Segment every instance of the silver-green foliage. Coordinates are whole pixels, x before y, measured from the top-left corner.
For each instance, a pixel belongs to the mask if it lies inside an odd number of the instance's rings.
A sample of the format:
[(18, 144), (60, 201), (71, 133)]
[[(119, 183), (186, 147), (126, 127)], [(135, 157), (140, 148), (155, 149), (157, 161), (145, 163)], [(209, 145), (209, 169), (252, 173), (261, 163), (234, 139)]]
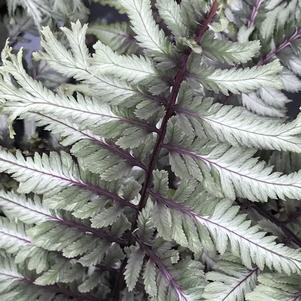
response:
[[(14, 135), (13, 123), (17, 118), (33, 120), (59, 139), (62, 147), (60, 152), (41, 152), (30, 156), (19, 150), (0, 149), (0, 172), (8, 174), (19, 183), (18, 190), (0, 190), (0, 206), (3, 216), (0, 220), (0, 297), (7, 301), (44, 300), (117, 300), (190, 301), (297, 300), (300, 296), (301, 253), (299, 249), (287, 246), (256, 224), (256, 217), (245, 214), (235, 202), (242, 197), (256, 203), (290, 202), (301, 199), (301, 171), (283, 173), (262, 159), (263, 155), (292, 153), (297, 157), (301, 152), (301, 135), (300, 116), (290, 121), (285, 119), (285, 105), (289, 100), (282, 91), (297, 91), (301, 89), (299, 62), (301, 29), (281, 43), (279, 36), (291, 35), (290, 29), (299, 25), (297, 20), (290, 22), (282, 14), (278, 25), (273, 15), (280, 14), (279, 6), (291, 15), (293, 4), (284, 7), (276, 1), (267, 1), (262, 12), (275, 23), (274, 28), (263, 28), (265, 21), (256, 21), (261, 2), (257, 1), (253, 9), (238, 0), (218, 6), (218, 1), (192, 0), (174, 1), (123, 0), (98, 2), (128, 14), (130, 23), (83, 25), (78, 21), (69, 28), (63, 26), (57, 34), (48, 27), (41, 28), (41, 51), (33, 55), (36, 60), (42, 60), (67, 79), (72, 77), (73, 83), (51, 90), (28, 74), (23, 64), (23, 52), (14, 53), (8, 42), (2, 53), (2, 65), (0, 69), (0, 96), (2, 111), (9, 116), (10, 135)], [(92, 55), (86, 44), (87, 31), (98, 38)], [(41, 1), (34, 17), (39, 25), (44, 5), (56, 1)], [(36, 1), (16, 1), (22, 5), (34, 5)]]

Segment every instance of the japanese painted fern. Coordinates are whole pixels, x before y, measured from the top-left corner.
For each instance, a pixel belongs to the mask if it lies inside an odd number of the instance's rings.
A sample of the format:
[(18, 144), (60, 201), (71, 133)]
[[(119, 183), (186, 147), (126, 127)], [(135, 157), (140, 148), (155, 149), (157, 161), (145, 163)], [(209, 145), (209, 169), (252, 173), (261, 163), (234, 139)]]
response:
[[(36, 153), (30, 157), (20, 151), (0, 150), (0, 171), (9, 175), (19, 183), (18, 190), (0, 190), (0, 205), (3, 215), (0, 220), (0, 298), (7, 301), (128, 300), (188, 301), (299, 300), (301, 296), (301, 247), (297, 231), (287, 228), (284, 236), (292, 235), (295, 239), (287, 246), (274, 236), (276, 226), (266, 225), (252, 211), (253, 206), (263, 209), (261, 203), (276, 204), (299, 203), (301, 198), (301, 171), (283, 173), (280, 166), (272, 167), (273, 158), (301, 154), (301, 130), (300, 117), (290, 121), (286, 120), (285, 105), (289, 100), (286, 92), (301, 91), (301, 48), (300, 1), (262, 1), (156, 0), (100, 1), (128, 14), (129, 23), (83, 25), (79, 22), (73, 23), (71, 28), (62, 27), (59, 36), (46, 27), (41, 30), (42, 50), (33, 57), (46, 62), (55, 70), (73, 81), (52, 91), (26, 73), (22, 60), (22, 51), (15, 54), (8, 44), (2, 52), (0, 91), (3, 113), (9, 116), (11, 131), (16, 118), (33, 120), (60, 138), (63, 151)], [(90, 54), (85, 41), (87, 31), (99, 38), (94, 47), (94, 53)], [(264, 218), (271, 213), (262, 210)]]

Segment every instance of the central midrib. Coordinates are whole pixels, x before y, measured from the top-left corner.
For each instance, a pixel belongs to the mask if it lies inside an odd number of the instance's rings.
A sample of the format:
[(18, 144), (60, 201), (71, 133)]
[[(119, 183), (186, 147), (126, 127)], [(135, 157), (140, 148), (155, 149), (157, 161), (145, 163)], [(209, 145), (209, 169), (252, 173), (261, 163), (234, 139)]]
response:
[(105, 190), (97, 186), (78, 180), (77, 181), (70, 178), (63, 177), (59, 175), (48, 173), (44, 171), (31, 168), (32, 167), (25, 166), (15, 162), (1, 158), (0, 157), (0, 161), (2, 161), (15, 166), (36, 172), (52, 177), (59, 179), (63, 181), (68, 182), (74, 186), (81, 187), (82, 187), (98, 195), (104, 196), (116, 201), (122, 205), (126, 206), (131, 207), (134, 209), (136, 209), (135, 205), (118, 196), (118, 195), (111, 192)]

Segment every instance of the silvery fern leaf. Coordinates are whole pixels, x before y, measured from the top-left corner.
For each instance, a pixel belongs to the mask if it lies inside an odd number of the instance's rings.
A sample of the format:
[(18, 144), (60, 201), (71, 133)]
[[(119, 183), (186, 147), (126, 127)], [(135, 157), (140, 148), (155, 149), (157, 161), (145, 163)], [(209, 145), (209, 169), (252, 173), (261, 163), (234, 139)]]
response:
[(86, 197), (89, 195), (97, 195), (114, 200), (127, 206), (135, 208), (135, 207), (132, 203), (128, 202), (118, 195), (91, 183), (85, 183), (81, 177), (81, 173), (77, 165), (73, 161), (71, 156), (63, 152), (60, 154), (53, 152), (48, 156), (44, 153), (43, 157), (36, 153), (33, 159), (29, 157), (25, 159), (19, 151), (14, 155), (2, 149), (1, 148), (0, 161), (2, 162), (1, 171), (5, 171), (11, 175), (20, 182), (18, 191), (21, 193), (27, 193), (32, 191), (39, 194), (46, 194), (53, 195), (68, 188), (69, 193), (78, 194), (81, 189), (85, 188)]
[[(100, 131), (97, 135), (88, 130), (80, 129), (78, 125), (66, 120), (63, 121), (59, 118), (52, 117), (39, 113), (26, 113), (21, 115), (23, 119), (30, 118), (35, 120), (37, 126), (43, 126), (58, 138), (60, 142), (63, 146), (71, 146), (71, 152), (80, 162), (82, 169), (88, 171), (98, 174), (103, 180), (112, 181), (128, 176), (134, 166), (138, 167), (145, 170), (145, 165), (141, 160), (119, 146), (120, 141), (117, 139), (117, 144), (111, 141), (107, 141), (102, 136), (104, 135), (104, 131)], [(119, 130), (121, 126), (124, 130), (125, 135), (119, 139), (125, 138), (129, 139), (133, 136), (137, 137), (137, 135), (141, 135), (141, 143), (147, 143), (150, 137), (143, 135), (145, 130), (137, 128), (135, 130), (129, 131), (130, 127), (126, 126), (126, 124), (120, 124), (114, 122), (107, 128)], [(112, 130), (109, 135), (114, 135), (114, 131)], [(99, 164), (95, 165), (95, 160), (99, 161)], [(102, 168), (107, 168), (105, 173)]]
[[(204, 288), (206, 283), (203, 270), (203, 266), (199, 261), (193, 260), (188, 257), (183, 258), (183, 260), (179, 262), (179, 255), (177, 250), (173, 249), (173, 245), (153, 235), (154, 229), (151, 220), (152, 209), (149, 206), (141, 211), (139, 215), (138, 222), (139, 228), (136, 235), (136, 246), (132, 249), (136, 252), (142, 252), (144, 259), (143, 268), (141, 272), (145, 289), (151, 301), (176, 301), (180, 300), (187, 301), (196, 301), (202, 298)], [(188, 276), (189, 281), (186, 280)], [(148, 238), (146, 241), (146, 235)]]
[(184, 20), (183, 21), (183, 16), (181, 13), (181, 8), (179, 4), (175, 1), (173, 0), (159, 0), (155, 3), (160, 13), (160, 15), (163, 19), (165, 23), (174, 35), (180, 37), (186, 37), (188, 33), (189, 32)]
[[(242, 107), (236, 106), (223, 105), (216, 103), (214, 104), (210, 101), (203, 100), (203, 104), (199, 105), (195, 109), (191, 109), (185, 104), (178, 107), (178, 116), (176, 123), (180, 128), (183, 123), (183, 119), (187, 120), (193, 129), (192, 134), (202, 134), (203, 131), (207, 137), (214, 140), (228, 143), (234, 146), (254, 147), (255, 148), (300, 152), (301, 150), (301, 128), (299, 125), (299, 121), (285, 122), (280, 119), (261, 117), (248, 111)], [(244, 122), (248, 119), (248, 125)]]
[(269, 273), (264, 273), (261, 275), (259, 275), (259, 283), (253, 292), (247, 294), (246, 300), (251, 301), (255, 301), (259, 300), (266, 301), (299, 301), (301, 297), (300, 277), (293, 275), (289, 277), (280, 274), (276, 275)]
[[(116, 116), (108, 105), (101, 104), (94, 99), (83, 97), (85, 96), (78, 95), (77, 99), (71, 96), (66, 96), (60, 93), (56, 94), (42, 85), (42, 84), (32, 79), (25, 71), (22, 64), (22, 53), (19, 52), (18, 57), (9, 54), (11, 61), (6, 60), (5, 65), (1, 67), (0, 71), (3, 75), (4, 79), (1, 83), (2, 99), (6, 101), (6, 107), (19, 107), (13, 116), (17, 116), (23, 112), (27, 112), (31, 110), (37, 113), (42, 113), (49, 112), (61, 118), (66, 118), (83, 122), (84, 120), (90, 125), (97, 121), (98, 125), (100, 119), (102, 123), (114, 120), (123, 119)], [(119, 97), (119, 100), (124, 100), (133, 95), (134, 92), (127, 90), (127, 94), (120, 85), (120, 91), (106, 88), (108, 92), (102, 91), (103, 95), (115, 102)], [(8, 76), (10, 73), (22, 86), (22, 88), (16, 89), (15, 85)]]
[[(284, 272), (288, 274), (297, 273), (301, 274), (301, 255), (300, 250), (289, 248), (281, 244), (276, 244), (274, 236), (269, 236), (257, 226), (252, 226), (251, 221), (247, 220), (245, 215), (239, 214), (239, 206), (232, 206), (232, 201), (224, 200), (215, 202), (216, 206), (214, 207), (214, 198), (209, 202), (205, 195), (199, 192), (197, 183), (190, 183), (185, 180), (172, 196), (161, 195), (159, 191), (153, 190), (150, 194), (154, 204), (154, 210), (152, 216), (153, 221), (158, 230), (159, 234), (166, 239), (177, 241), (180, 245), (191, 248), (191, 241), (196, 240), (204, 240), (204, 245), (209, 244), (212, 237), (218, 251), (223, 255), (230, 245), (230, 249), (233, 255), (240, 257), (244, 265), (251, 269), (254, 262), (262, 271), (266, 266), (279, 272)], [(158, 225), (158, 221), (156, 217), (158, 211), (165, 211), (165, 217), (169, 216), (169, 224), (166, 220), (164, 224)], [(156, 172), (157, 183), (166, 177), (165, 173)], [(206, 214), (202, 213), (203, 203), (200, 209), (200, 199), (206, 202), (207, 207)], [(189, 237), (184, 236), (186, 231), (190, 233)], [(168, 237), (163, 233), (169, 233)]]
[(216, 301), (244, 301), (246, 294), (253, 290), (255, 288), (259, 271), (257, 267), (251, 269), (247, 269), (238, 262), (237, 258), (226, 255), (224, 256), (226, 260), (219, 260), (215, 266), (214, 265), (214, 270), (207, 273), (206, 276), (207, 281), (209, 282), (204, 291), (204, 296), (205, 300)]
[(281, 79), (284, 87), (286, 91), (291, 92), (297, 92), (301, 90), (301, 81), (294, 73), (287, 69), (284, 69), (281, 75)]
[[(1, 253), (0, 276), (1, 283), (0, 290), (0, 296), (5, 297), (7, 301), (11, 301), (15, 300), (22, 301), (30, 300), (29, 298), (41, 299), (46, 300), (55, 300), (66, 301), (77, 300), (75, 301), (84, 300), (91, 300), (90, 294), (82, 294), (76, 291), (62, 288), (58, 285), (56, 285), (45, 287), (35, 284), (35, 278), (29, 273), (25, 270), (14, 263), (13, 258), (4, 253), (5, 254)], [(98, 300), (95, 297), (94, 301)]]
[(92, 65), (99, 68), (103, 74), (107, 74), (116, 75), (122, 79), (137, 83), (143, 80), (151, 77), (156, 75), (155, 69), (150, 60), (146, 58), (136, 56), (132, 55), (130, 56), (120, 55), (112, 51), (111, 48), (99, 42), (94, 45), (95, 53), (91, 62)]
[(29, 270), (35, 270), (37, 274), (46, 271), (49, 267), (49, 263), (51, 260), (51, 256), (49, 252), (35, 245), (31, 238), (28, 234), (29, 227), (19, 222), (13, 222), (5, 218), (0, 218), (0, 234), (1, 238), (0, 249), (13, 256), (16, 264), (23, 263), (26, 259), (26, 265)]
[(45, 207), (41, 200), (38, 196), (35, 196), (33, 200), (27, 198), (23, 195), (17, 194), (12, 192), (8, 192), (0, 191), (0, 208), (6, 215), (12, 219), (16, 219), (21, 221), (26, 224), (37, 224), (49, 220), (56, 218), (55, 214), (52, 214), (49, 209)]
[(233, 200), (237, 197), (244, 197), (256, 202), (267, 202), (268, 198), (281, 199), (285, 200), (289, 198), (297, 199), (300, 197), (301, 189), (299, 178), (299, 173), (292, 173), (287, 175), (277, 172), (273, 172), (273, 167), (254, 157), (256, 151), (251, 149), (243, 149), (212, 143), (205, 144), (196, 139), (193, 143), (187, 139), (174, 140), (164, 146), (169, 152), (170, 163), (173, 170), (178, 177), (191, 177), (201, 182), (208, 180), (211, 178), (215, 179), (217, 186), (219, 182), (225, 196)]
[(7, 2), (8, 8), (10, 16), (14, 14), (18, 6), (22, 6), (27, 13), (33, 20), (36, 25), (39, 29), (44, 22), (45, 24), (45, 19), (52, 18), (57, 21), (63, 21), (67, 19), (71, 20), (84, 19), (88, 13), (87, 9), (81, 0), (73, 0), (66, 2), (61, 1), (57, 0), (11, 0)]
[(27, 228), (22, 224), (16, 224), (12, 222), (11, 222), (6, 218), (1, 217), (0, 220), (0, 234), (1, 238), (0, 243), (0, 249), (4, 250), (9, 253), (12, 254), (17, 253), (22, 247), (25, 248), (31, 245), (32, 243), (30, 239), (26, 233)]
[(238, 69), (239, 68), (227, 69), (214, 69), (202, 67), (200, 73), (196, 76), (200, 82), (202, 86), (217, 93), (220, 92), (226, 95), (229, 95), (229, 93), (235, 94), (246, 93), (251, 92), (258, 89), (262, 87), (273, 87), (278, 89), (282, 87), (281, 83), (277, 76), (282, 69), (281, 65), (277, 60), (264, 66), (258, 66), (250, 68)]
[(90, 24), (86, 33), (95, 35), (99, 41), (108, 46), (113, 50), (121, 54), (131, 54), (139, 52), (139, 46), (136, 41), (133, 33), (126, 22), (120, 23), (104, 24), (94, 23)]
[[(242, 94), (242, 104), (249, 110), (259, 115), (275, 117), (285, 117), (287, 110), (286, 106), (291, 100), (282, 92), (273, 88), (264, 87), (259, 89), (256, 94), (255, 92), (248, 94)], [(281, 79), (283, 83), (283, 75)]]
[(35, 23), (39, 28), (41, 24), (43, 18), (46, 14), (46, 16), (50, 14), (50, 9), (48, 1), (46, 0), (38, 1), (40, 0), (13, 0), (7, 2), (8, 6), (9, 13), (12, 15), (15, 11), (18, 5), (21, 5), (33, 19)]
[(276, 105), (274, 101), (273, 104), (268, 104), (255, 92), (251, 92), (253, 93), (246, 94), (242, 94), (241, 98), (241, 102), (244, 107), (250, 111), (257, 114), (258, 115), (270, 117), (285, 118), (287, 112), (286, 105), (289, 101), (289, 100), (285, 95), (280, 92), (276, 93), (278, 94), (277, 100), (282, 100), (282, 104)]
[[(155, 126), (144, 122), (132, 115), (119, 112), (106, 104), (101, 104), (94, 98), (85, 97), (79, 94), (76, 97), (63, 95), (62, 93), (55, 93), (45, 87), (40, 83), (32, 79), (25, 71), (19, 61), (13, 56), (14, 63), (9, 63), (4, 67), (3, 65), (4, 82), (0, 84), (0, 89), (2, 92), (2, 98), (5, 102), (3, 106), (5, 112), (9, 114), (11, 123), (18, 116), (22, 117), (30, 115), (41, 124), (45, 125), (53, 123), (57, 125), (56, 130), (63, 137), (68, 137), (73, 143), (81, 139), (90, 138), (100, 146), (109, 147), (109, 144), (105, 142), (102, 138), (118, 138), (117, 144), (123, 147), (125, 144), (125, 136), (129, 140), (132, 136), (136, 137), (141, 136), (141, 144), (151, 137), (147, 134), (157, 130)], [(13, 81), (6, 75), (8, 70), (24, 87), (17, 89)], [(139, 146), (140, 142), (138, 140), (135, 144), (131, 144), (133, 148)], [(120, 137), (120, 128), (124, 129), (122, 137)], [(96, 124), (99, 128), (92, 133), (92, 128), (96, 129)], [(100, 125), (107, 129), (101, 130)], [(126, 96), (122, 93), (120, 95), (122, 98)], [(99, 136), (101, 137), (94, 136), (96, 131)], [(110, 91), (106, 96), (112, 95)], [(20, 52), (18, 58), (21, 59), (21, 54)], [(88, 127), (91, 131), (85, 131)], [(110, 132), (109, 136), (104, 132)], [(70, 141), (65, 144), (71, 145)], [(114, 126), (117, 128), (113, 131)]]
[(145, 255), (139, 248), (140, 247), (133, 247), (128, 250), (129, 254), (129, 255), (127, 263), (125, 270), (125, 280), (127, 284), (129, 291), (133, 291), (134, 287), (135, 287), (139, 277), (143, 264), (143, 262)]
[[(107, 102), (111, 102), (117, 104), (127, 99), (127, 98), (135, 95), (135, 90), (126, 81), (122, 81), (103, 74), (93, 67), (93, 66), (90, 62), (90, 57), (85, 55), (86, 47), (83, 43), (83, 40), (77, 44), (73, 54), (70, 53), (54, 36), (50, 31), (49, 28), (44, 28), (43, 34), (48, 43), (41, 44), (45, 46), (46, 54), (37, 54), (35, 59), (45, 59), (50, 65), (53, 68), (57, 71), (68, 77), (74, 77), (78, 80), (83, 81), (85, 84), (90, 85), (90, 89), (93, 88), (91, 93), (95, 96), (102, 97)], [(80, 52), (82, 47), (84, 49), (84, 53)], [(81, 32), (82, 33), (87, 29), (83, 28)], [(74, 26), (79, 26), (77, 22)], [(54, 45), (53, 49), (50, 45)], [(59, 53), (56, 49), (60, 49)], [(76, 57), (79, 53), (80, 55)]]
[[(45, 59), (49, 62), (51, 66), (57, 66), (56, 61), (61, 62), (65, 69), (64, 73), (72, 76), (76, 71), (78, 69), (83, 69), (83, 71), (89, 67), (88, 61), (90, 56), (88, 52), (87, 46), (85, 44), (85, 35), (87, 30), (87, 26), (85, 25), (82, 27), (79, 21), (72, 24), (72, 30), (65, 28), (62, 29), (67, 38), (70, 45), (75, 46), (72, 48), (72, 52), (68, 51), (61, 42), (59, 42), (51, 31), (49, 27), (44, 27), (42, 31), (42, 39), (41, 43), (42, 47), (48, 51), (49, 55), (42, 58)], [(54, 49), (58, 50), (60, 51), (54, 51)], [(36, 55), (37, 59), (38, 57), (37, 53)]]
[(29, 225), (37, 225), (47, 223), (50, 227), (52, 222), (54, 228), (56, 224), (58, 225), (65, 226), (65, 228), (73, 228), (73, 230), (77, 230), (82, 233), (90, 232), (91, 236), (103, 238), (106, 238), (105, 232), (94, 230), (88, 225), (81, 225), (76, 219), (68, 217), (51, 210), (46, 206), (46, 202), (41, 201), (37, 195), (33, 199), (27, 198), (23, 195), (11, 192), (1, 193), (0, 203), (0, 207), (9, 219), (21, 221), (23, 223)]
[[(84, 77), (88, 77), (88, 73), (95, 76), (103, 74), (117, 74), (122, 79), (134, 81), (138, 82), (150, 76), (155, 75), (155, 70), (151, 63), (148, 59), (136, 56), (120, 55), (113, 51), (110, 47), (103, 44), (99, 41), (94, 45), (96, 52), (93, 58), (89, 55), (88, 50), (85, 44), (85, 38), (87, 30), (87, 25), (82, 26), (80, 22), (72, 23), (72, 29), (70, 30), (64, 27), (61, 29), (67, 37), (72, 50), (72, 56), (70, 53), (55, 37), (49, 28), (44, 28), (42, 32), (43, 35), (42, 44), (44, 51), (35, 55), (36, 59), (41, 59), (46, 61), (58, 71), (64, 74), (71, 76), (77, 75), (81, 71)], [(58, 53), (56, 49), (60, 48), (60, 57), (57, 57)], [(69, 65), (70, 71), (65, 70)], [(98, 72), (95, 74), (95, 70)]]
[[(116, 8), (129, 22), (114, 24), (82, 25), (79, 21), (68, 24), (83, 9), (82, 21), (86, 16), (82, 1), (44, 0), (54, 13), (41, 13), (41, 21), (52, 20), (54, 25), (67, 24), (55, 33), (48, 26), (41, 30), (42, 49), (34, 56), (39, 62), (27, 67), (23, 60), (23, 51), (16, 53), (7, 44), (2, 52), (2, 64), (0, 68), (0, 90), (1, 108), (8, 117), (11, 135), (16, 130), (16, 146), (20, 131), (14, 120), (32, 120), (38, 129), (38, 135), (25, 151), (0, 149), (0, 172), (6, 174), (1, 180), (0, 209), (3, 216), (0, 220), (0, 247), (13, 258), (5, 255), (4, 264), (0, 264), (0, 299), (11, 301), (45, 300), (132, 301), (186, 301), (215, 300), (242, 301), (248, 298), (275, 298), (275, 287), (282, 298), (300, 298), (299, 291), (294, 282), (287, 284), (277, 272), (286, 274), (290, 279), (301, 273), (301, 252), (282, 243), (292, 237), (293, 245), (300, 245), (298, 221), (298, 200), (301, 196), (300, 172), (291, 153), (300, 154), (300, 115), (294, 120), (286, 121), (286, 105), (290, 100), (287, 92), (300, 91), (300, 69), (298, 56), (301, 52), (300, 7), (298, 1), (262, 0), (250, 1), (184, 0), (180, 1), (142, 0), (98, 1)], [(62, 83), (49, 85), (49, 68), (53, 68)], [(273, 281), (264, 280), (254, 289), (258, 274), (265, 275), (273, 273)], [(57, 138), (56, 153), (45, 141)], [(267, 224), (275, 224), (281, 231), (275, 232)], [(281, 233), (277, 238), (265, 232), (260, 226), (272, 233)], [(273, 22), (263, 29), (265, 17)], [(252, 207), (250, 201), (267, 203)], [(269, 164), (277, 159), (282, 160), (274, 167)], [(11, 275), (10, 266), (17, 276)]]
[(152, 15), (151, 4), (150, 0), (120, 0), (120, 2), (127, 12), (130, 18), (133, 30), (136, 34), (136, 39), (142, 47), (154, 52), (163, 53), (167, 54), (171, 52), (172, 46), (166, 38), (162, 30), (158, 26), (154, 20)]
[(213, 59), (216, 59), (224, 63), (230, 64), (234, 64), (245, 63), (252, 59), (256, 55), (259, 53), (260, 47), (260, 41), (253, 41), (242, 43), (225, 41), (225, 40), (214, 39), (207, 34), (203, 40), (202, 47), (205, 55)]

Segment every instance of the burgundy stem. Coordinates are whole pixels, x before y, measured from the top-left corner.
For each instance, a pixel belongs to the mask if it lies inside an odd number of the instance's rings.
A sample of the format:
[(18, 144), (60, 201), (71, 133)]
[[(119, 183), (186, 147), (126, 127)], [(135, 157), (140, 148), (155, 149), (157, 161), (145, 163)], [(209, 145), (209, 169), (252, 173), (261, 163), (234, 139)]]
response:
[(164, 278), (168, 284), (175, 292), (178, 298), (178, 300), (183, 301), (189, 301), (183, 292), (183, 290), (177, 281), (169, 271), (167, 266), (163, 263), (160, 257), (148, 246), (143, 243), (139, 238), (135, 238), (138, 243), (140, 246), (141, 250), (143, 250), (152, 263), (157, 267), (160, 272), (160, 273)]
[(6, 236), (8, 236), (23, 242), (25, 244), (32, 244), (32, 241), (31, 241), (20, 236), (17, 236), (7, 232), (1, 231), (0, 230), (0, 234), (2, 234)]
[(254, 6), (253, 6), (251, 14), (248, 19), (247, 26), (249, 28), (253, 26), (255, 24), (256, 18), (258, 14), (259, 10), (261, 6), (264, 1), (265, 0), (256, 0)]
[(129, 202), (123, 198), (122, 198), (117, 194), (100, 187), (88, 182), (84, 182), (80, 179), (75, 179), (66, 177), (61, 175), (53, 174), (50, 173), (42, 170), (38, 170), (12, 161), (6, 160), (1, 158), (0, 161), (2, 161), (19, 167), (25, 169), (30, 170), (37, 173), (58, 179), (64, 182), (69, 183), (70, 186), (73, 186), (81, 188), (85, 190), (87, 190), (97, 195), (108, 198), (119, 203), (120, 206), (125, 207), (129, 207), (133, 209), (137, 210), (137, 206), (134, 204)]
[(42, 117), (50, 120), (60, 124), (74, 131), (79, 133), (84, 137), (89, 140), (105, 149), (106, 149), (118, 156), (122, 159), (126, 160), (129, 165), (134, 166), (140, 167), (140, 168), (145, 170), (146, 168), (142, 162), (137, 159), (128, 152), (122, 149), (117, 145), (112, 142), (108, 142), (101, 139), (97, 136), (90, 134), (62, 121), (41, 113), (30, 112), (30, 113), (41, 116)]
[[(88, 226), (82, 223), (79, 223), (75, 221), (69, 220), (68, 220), (55, 216), (39, 211), (21, 204), (22, 203), (17, 203), (10, 199), (4, 197), (0, 197), (2, 199), (32, 212), (34, 212), (45, 217), (46, 221), (50, 221), (56, 223), (58, 223), (64, 225), (68, 227), (75, 228), (81, 232), (87, 234), (85, 233), (90, 233), (94, 235), (96, 237), (103, 239), (105, 239), (110, 242), (117, 242), (121, 244), (124, 243), (124, 240), (120, 238), (116, 237), (112, 235), (107, 231), (103, 229), (95, 229)], [(33, 242), (17, 237), (19, 239), (31, 244)]]
[(210, 219), (209, 217), (203, 216), (195, 212), (191, 208), (187, 207), (184, 203), (177, 202), (176, 200), (167, 198), (161, 195), (160, 193), (150, 190), (149, 192), (156, 202), (164, 205), (171, 209), (173, 209), (197, 221), (201, 220), (204, 222), (208, 223), (234, 235), (240, 240), (245, 241), (259, 248), (272, 254), (286, 259), (291, 260), (289, 257), (280, 253), (276, 250), (269, 249), (269, 248), (259, 243), (255, 242), (239, 233), (226, 227), (221, 224)]
[[(147, 168), (145, 179), (141, 193), (141, 196), (139, 204), (139, 211), (141, 211), (146, 205), (148, 197), (148, 189), (151, 185), (153, 172), (166, 134), (167, 126), (169, 119), (174, 115), (175, 111), (175, 107), (178, 95), (183, 81), (184, 81), (187, 71), (187, 65), (190, 57), (192, 53), (192, 49), (188, 49), (185, 54), (181, 55), (179, 69), (175, 77), (174, 82), (167, 105), (166, 112), (159, 130), (157, 140), (150, 158), (150, 162)], [(207, 15), (204, 19), (199, 25), (196, 34), (195, 40), (199, 43), (208, 29), (210, 24), (213, 20), (217, 12), (218, 6), (218, 1), (214, 0), (210, 10)]]
[(225, 295), (221, 301), (226, 301), (231, 294), (236, 290), (246, 281), (256, 273), (258, 276), (258, 274), (260, 271), (258, 267), (255, 268), (249, 271), (249, 273), (241, 280), (230, 290), (226, 296)]
[(296, 293), (298, 294), (294, 297), (293, 298), (291, 301), (299, 301), (301, 297), (301, 292), (298, 292), (300, 293)]
[[(301, 241), (299, 237), (292, 231), (282, 223), (272, 214), (264, 209), (261, 205), (249, 202), (245, 200), (244, 200), (249, 208), (253, 208), (256, 211), (262, 216), (266, 218), (279, 227), (283, 232), (286, 236), (288, 241), (294, 242), (299, 247), (301, 247)], [(241, 205), (240, 202), (236, 202), (240, 205)]]
[(262, 65), (266, 64), (272, 60), (279, 52), (288, 47), (295, 41), (300, 38), (301, 38), (301, 28), (299, 28), (294, 31), (294, 32), (290, 37), (286, 38), (278, 45), (267, 54), (261, 58), (259, 62), (258, 61), (258, 65)]

